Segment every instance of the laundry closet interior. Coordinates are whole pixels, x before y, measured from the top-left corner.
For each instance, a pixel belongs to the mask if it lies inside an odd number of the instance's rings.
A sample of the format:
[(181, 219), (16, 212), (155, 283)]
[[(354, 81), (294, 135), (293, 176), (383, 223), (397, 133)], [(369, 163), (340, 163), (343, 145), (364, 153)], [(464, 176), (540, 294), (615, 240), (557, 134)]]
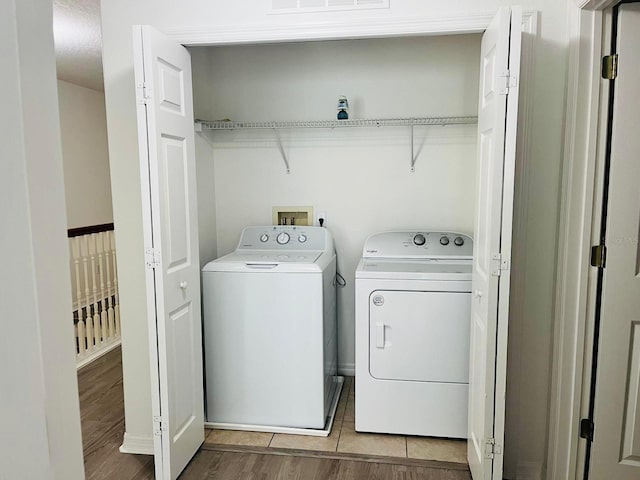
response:
[[(477, 128), (475, 118), (455, 119), (463, 124), (441, 125), (338, 127), (308, 127), (218, 130), (205, 128), (195, 134), (197, 166), (198, 212), (201, 264), (235, 250), (243, 227), (271, 224), (273, 206), (310, 206), (326, 215), (325, 227), (332, 231), (337, 253), (338, 269), (347, 282), (337, 293), (339, 373), (354, 375), (354, 275), (366, 237), (375, 233), (392, 230), (448, 230), (473, 234)], [(190, 47), (195, 118), (208, 121), (227, 120), (238, 122), (295, 122), (302, 125), (319, 120), (336, 120), (338, 98), (344, 94), (349, 100), (349, 119), (379, 120), (436, 117), (473, 117), (477, 116), (481, 34), (467, 34), (208, 47)], [(286, 291), (281, 301), (286, 305)]]
[[(226, 393), (215, 405), (229, 405), (229, 411), (262, 412), (264, 402), (282, 410), (274, 383), (264, 382), (266, 375), (281, 383), (273, 368), (255, 377), (255, 362), (286, 367), (297, 360), (264, 348), (262, 338), (270, 337), (269, 348), (287, 349), (290, 342), (305, 338), (301, 329), (305, 309), (288, 312), (288, 301), (300, 305), (297, 286), (273, 290), (274, 279), (304, 271), (295, 266), (319, 237), (303, 228), (330, 234), (324, 246), (337, 254), (337, 302), (328, 302), (326, 269), (322, 267), (321, 295), (312, 300), (319, 307), (326, 355), (313, 364), (333, 380), (333, 345), (337, 344), (337, 375), (356, 376), (355, 398), (387, 398), (379, 403), (355, 405), (355, 430), (360, 431), (469, 439), (467, 457), (474, 479), (484, 471), (500, 477), (502, 465), (485, 452), (502, 448), (509, 282), (498, 277), (509, 268), (522, 11), (501, 9), (483, 34), (428, 35), (215, 46), (189, 46), (188, 51), (153, 27), (134, 28), (134, 43), (145, 238), (150, 314), (151, 379), (160, 396), (153, 396), (155, 451), (167, 456), (171, 475), (179, 472), (202, 441), (201, 425), (273, 432), (297, 424), (275, 424), (276, 429), (261, 430), (262, 421), (202, 419), (201, 377), (206, 379), (208, 391)], [(431, 309), (388, 316), (412, 318), (402, 324), (369, 324), (375, 316), (361, 307), (371, 300), (377, 309), (385, 304), (383, 296), (358, 292), (358, 278), (399, 278), (394, 272), (409, 273), (405, 283), (384, 283), (392, 305), (399, 305), (393, 290), (412, 291), (433, 303)], [(425, 364), (417, 337), (408, 330), (424, 328), (424, 318), (445, 334), (432, 344), (449, 356), (445, 343), (450, 342), (463, 357), (449, 362), (433, 357), (442, 367), (413, 369), (415, 362)], [(275, 208), (295, 211), (310, 210), (308, 226), (273, 227)], [(381, 379), (366, 367), (376, 348), (402, 370), (388, 370)], [(364, 419), (386, 414), (380, 410), (401, 412), (405, 426), (364, 426)], [(382, 394), (357, 395), (362, 374), (373, 377), (371, 387), (392, 378), (394, 386)], [(199, 305), (202, 294), (205, 367), (219, 375), (210, 378), (200, 365)], [(435, 426), (445, 417), (458, 426), (413, 429), (414, 418)], [(239, 279), (211, 274), (242, 271), (247, 278), (235, 287), (219, 287)], [(348, 120), (337, 120), (343, 97), (349, 99)], [(265, 401), (247, 409), (250, 388)], [(205, 286), (200, 288), (194, 257), (199, 255)], [(439, 314), (432, 314), (445, 298), (458, 299)], [(404, 376), (406, 370), (436, 372), (412, 379)], [(337, 342), (328, 333), (335, 307)], [(376, 274), (388, 251), (389, 273)], [(231, 329), (237, 331), (233, 342), (219, 338)], [(261, 281), (271, 296), (254, 295)], [(405, 403), (392, 400), (398, 387)], [(247, 238), (242, 229), (259, 225)], [(475, 294), (471, 301), (472, 262)], [(254, 303), (267, 304), (263, 315)], [(254, 352), (238, 358), (236, 350)], [(281, 329), (276, 335), (264, 322)], [(237, 313), (250, 305), (251, 314)], [(260, 384), (273, 396), (268, 401)], [(248, 324), (264, 331), (260, 337)], [(456, 361), (458, 373), (448, 374)], [(454, 333), (452, 318), (461, 327)]]

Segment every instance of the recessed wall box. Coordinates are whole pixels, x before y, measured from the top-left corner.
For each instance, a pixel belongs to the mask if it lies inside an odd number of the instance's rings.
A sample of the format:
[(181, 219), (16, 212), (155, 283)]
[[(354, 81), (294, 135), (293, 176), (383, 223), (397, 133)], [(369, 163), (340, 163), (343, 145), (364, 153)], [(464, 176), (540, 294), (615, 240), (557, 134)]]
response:
[(313, 207), (297, 206), (279, 206), (275, 207), (272, 207), (272, 223), (275, 225), (290, 225), (313, 226)]

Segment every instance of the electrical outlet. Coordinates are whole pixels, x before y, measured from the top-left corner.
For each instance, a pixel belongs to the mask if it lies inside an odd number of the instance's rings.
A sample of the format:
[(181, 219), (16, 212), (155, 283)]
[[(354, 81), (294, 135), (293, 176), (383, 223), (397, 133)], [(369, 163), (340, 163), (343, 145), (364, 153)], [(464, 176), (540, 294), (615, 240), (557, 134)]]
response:
[(315, 216), (315, 226), (320, 226), (320, 219), (323, 219), (323, 226), (326, 226), (327, 222), (327, 218), (326, 213), (325, 211), (318, 211)]

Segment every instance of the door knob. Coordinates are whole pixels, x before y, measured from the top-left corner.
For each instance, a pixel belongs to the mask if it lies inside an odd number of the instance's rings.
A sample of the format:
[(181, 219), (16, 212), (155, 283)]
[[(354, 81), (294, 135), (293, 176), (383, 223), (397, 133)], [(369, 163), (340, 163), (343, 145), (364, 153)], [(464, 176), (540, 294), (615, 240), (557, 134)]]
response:
[(186, 289), (188, 285), (186, 281), (181, 281), (179, 285), (180, 288), (184, 290)]

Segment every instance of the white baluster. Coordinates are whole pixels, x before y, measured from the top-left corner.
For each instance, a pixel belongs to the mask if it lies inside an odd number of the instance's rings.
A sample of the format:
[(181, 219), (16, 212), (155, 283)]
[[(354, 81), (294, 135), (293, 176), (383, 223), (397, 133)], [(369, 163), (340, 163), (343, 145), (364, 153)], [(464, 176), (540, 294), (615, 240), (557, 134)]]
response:
[(76, 290), (76, 305), (78, 318), (77, 329), (77, 339), (78, 343), (77, 348), (77, 354), (83, 354), (85, 350), (84, 325), (82, 306), (82, 292), (81, 287), (80, 264), (81, 249), (80, 246), (80, 237), (71, 238), (72, 254), (74, 268), (72, 272), (75, 276)]
[(120, 329), (120, 314), (119, 303), (118, 284), (117, 265), (116, 258), (116, 254), (115, 233), (111, 231), (111, 243), (112, 259), (113, 271), (114, 299), (114, 313), (115, 321), (116, 337), (120, 337), (121, 332)]
[(97, 263), (96, 258), (96, 234), (91, 234), (89, 241), (89, 249), (91, 268), (91, 277), (93, 304), (93, 327), (94, 331), (95, 345), (99, 346), (102, 340), (101, 338), (100, 317), (98, 305)]
[[(85, 344), (86, 340), (85, 334), (84, 321), (80, 317), (77, 327), (78, 353), (77, 351), (78, 356), (84, 356), (86, 348)], [(79, 309), (79, 315), (81, 312)]]
[(72, 272), (75, 276), (76, 290), (76, 307), (78, 310), (78, 317), (81, 318), (82, 316), (80, 310), (81, 310), (82, 300), (81, 282), (80, 273), (80, 237), (76, 237), (71, 239), (72, 251), (72, 256), (74, 267)]
[(112, 304), (112, 298), (113, 292), (112, 292), (111, 269), (111, 257), (112, 253), (111, 248), (111, 232), (107, 231), (103, 238), (103, 248), (105, 252), (106, 280), (107, 308), (107, 312), (108, 334), (109, 338), (114, 338), (115, 332), (115, 323), (114, 312)]
[(89, 352), (93, 351), (94, 346), (93, 325), (91, 310), (91, 306), (90, 296), (88, 267), (89, 257), (88, 253), (89, 248), (87, 235), (81, 237), (81, 252), (83, 268), (84, 296), (85, 321), (86, 331), (87, 349)]
[(97, 236), (98, 271), (99, 277), (99, 286), (100, 292), (99, 296), (100, 300), (100, 321), (103, 342), (110, 338), (108, 335), (108, 325), (107, 312), (105, 306), (107, 293), (105, 289), (104, 254), (104, 241), (103, 243), (104, 232), (100, 232)]

